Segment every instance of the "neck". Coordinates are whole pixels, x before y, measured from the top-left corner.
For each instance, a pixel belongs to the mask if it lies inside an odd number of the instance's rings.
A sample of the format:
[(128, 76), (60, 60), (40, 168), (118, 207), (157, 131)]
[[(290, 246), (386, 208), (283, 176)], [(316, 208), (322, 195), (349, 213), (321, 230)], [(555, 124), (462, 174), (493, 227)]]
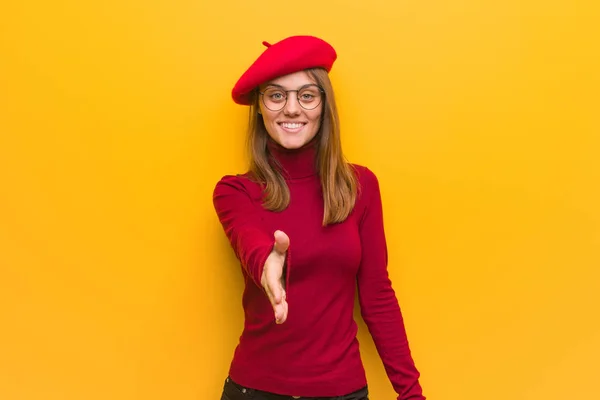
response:
[(282, 168), (282, 173), (286, 180), (303, 178), (315, 175), (317, 173), (316, 164), (317, 136), (302, 147), (297, 149), (289, 149), (285, 148), (270, 138), (268, 138), (267, 147), (269, 152)]

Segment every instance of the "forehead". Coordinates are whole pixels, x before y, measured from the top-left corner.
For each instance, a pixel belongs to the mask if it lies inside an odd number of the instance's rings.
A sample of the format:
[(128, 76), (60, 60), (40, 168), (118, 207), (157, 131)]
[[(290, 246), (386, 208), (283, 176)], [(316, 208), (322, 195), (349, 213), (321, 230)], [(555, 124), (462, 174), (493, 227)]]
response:
[(277, 85), (286, 88), (291, 89), (295, 89), (304, 85), (311, 84), (316, 84), (316, 81), (310, 77), (308, 73), (304, 71), (300, 71), (291, 74), (285, 75), (269, 81), (260, 86), (265, 87), (271, 85)]

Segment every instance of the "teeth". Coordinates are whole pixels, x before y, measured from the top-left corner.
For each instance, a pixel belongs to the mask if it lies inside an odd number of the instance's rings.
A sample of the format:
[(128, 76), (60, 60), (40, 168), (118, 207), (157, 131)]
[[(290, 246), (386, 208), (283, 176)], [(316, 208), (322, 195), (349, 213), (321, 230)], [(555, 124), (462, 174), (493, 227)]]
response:
[(282, 123), (281, 125), (285, 128), (292, 129), (296, 129), (301, 127), (305, 124), (297, 123)]

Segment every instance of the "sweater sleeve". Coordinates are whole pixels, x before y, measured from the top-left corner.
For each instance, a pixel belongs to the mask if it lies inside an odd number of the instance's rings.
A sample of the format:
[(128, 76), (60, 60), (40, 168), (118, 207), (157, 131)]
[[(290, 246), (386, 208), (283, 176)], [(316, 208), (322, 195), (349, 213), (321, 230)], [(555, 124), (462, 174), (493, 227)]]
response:
[(264, 265), (274, 245), (274, 238), (268, 234), (267, 230), (261, 228), (262, 224), (260, 214), (239, 177), (225, 176), (217, 183), (213, 193), (213, 203), (218, 217), (237, 257), (247, 273), (258, 286), (262, 288), (261, 279)]
[(425, 400), (419, 381), (420, 376), (412, 358), (402, 315), (387, 269), (388, 255), (383, 223), (382, 201), (377, 177), (369, 170), (365, 168), (362, 191), (366, 201), (366, 206), (361, 218), (359, 228), (363, 255), (357, 277), (357, 283), (362, 316), (371, 334), (388, 376), (394, 389), (398, 394), (397, 400)]

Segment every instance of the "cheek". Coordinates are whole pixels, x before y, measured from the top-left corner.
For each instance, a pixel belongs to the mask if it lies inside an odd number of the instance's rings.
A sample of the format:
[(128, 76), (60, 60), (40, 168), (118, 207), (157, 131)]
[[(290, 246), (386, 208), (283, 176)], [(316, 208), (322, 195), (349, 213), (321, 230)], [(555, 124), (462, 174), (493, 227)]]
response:
[(277, 126), (275, 122), (275, 117), (272, 115), (263, 111), (263, 117), (262, 115), (264, 125), (267, 131), (270, 135), (273, 135)]
[(320, 129), (321, 119), (321, 113), (316, 113), (315, 115), (311, 115), (310, 118), (311, 123), (318, 129), (319, 127)]

